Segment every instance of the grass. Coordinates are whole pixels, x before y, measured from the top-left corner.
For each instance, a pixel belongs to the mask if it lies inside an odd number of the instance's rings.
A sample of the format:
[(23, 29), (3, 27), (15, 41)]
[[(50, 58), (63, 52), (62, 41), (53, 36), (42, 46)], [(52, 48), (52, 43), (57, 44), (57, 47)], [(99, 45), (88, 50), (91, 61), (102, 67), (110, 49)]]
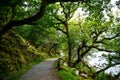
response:
[(72, 74), (72, 71), (70, 67), (64, 66), (59, 66), (59, 68), (58, 67), (58, 60), (54, 63), (54, 67), (58, 68), (59, 70), (58, 71), (57, 73), (59, 77), (63, 80), (78, 80), (78, 77), (77, 76)]
[(44, 59), (40, 60), (33, 60), (33, 62), (29, 64), (24, 64), (22, 69), (18, 70), (20, 71), (15, 71), (11, 73), (11, 74), (8, 78), (7, 80), (19, 80), (20, 77), (24, 74), (36, 64), (42, 62), (43, 60)]
[(22, 69), (18, 71), (16, 71), (12, 73), (11, 74), (8, 79), (9, 80), (17, 80), (24, 74), (33, 66), (31, 65), (24, 65), (23, 69)]
[(78, 80), (78, 78), (70, 73), (64, 70), (59, 70), (58, 73), (59, 77), (63, 80)]

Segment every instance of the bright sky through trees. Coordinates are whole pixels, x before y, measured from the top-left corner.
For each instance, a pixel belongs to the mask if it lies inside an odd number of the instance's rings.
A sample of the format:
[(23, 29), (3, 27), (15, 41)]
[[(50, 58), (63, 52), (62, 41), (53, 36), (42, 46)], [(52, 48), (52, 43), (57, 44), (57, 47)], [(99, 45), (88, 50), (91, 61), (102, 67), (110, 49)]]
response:
[[(74, 21), (78, 20), (78, 16), (81, 16), (79, 17), (83, 19), (88, 16), (89, 12), (84, 12), (86, 11), (82, 10), (82, 8), (78, 8), (75, 13), (72, 19), (71, 20), (71, 21), (75, 20)], [(119, 0), (111, 0), (111, 1), (108, 6), (112, 7), (111, 10), (112, 14), (116, 17), (120, 17), (119, 14), (120, 14), (120, 10), (118, 8), (115, 3), (117, 3), (115, 2)], [(106, 13), (108, 13), (104, 10), (103, 12), (106, 19), (107, 18), (108, 20), (108, 17)]]
[[(120, 0), (116, 2), (118, 0), (59, 0), (16, 0), (11, 0), (13, 1), (8, 0), (3, 0), (1, 4), (0, 5), (1, 12), (0, 13), (2, 15), (0, 20), (1, 24), (0, 31), (0, 55), (4, 56), (0, 58), (3, 60), (1, 61), (1, 65), (3, 65), (1, 69), (2, 73), (4, 76), (2, 77), (0, 76), (0, 80), (4, 80), (2, 78), (6, 77), (6, 79), (8, 78), (11, 73), (11, 71), (15, 71), (15, 72), (22, 68), (21, 64), (22, 65), (26, 64), (27, 60), (28, 60), (26, 56), (28, 56), (29, 58), (29, 51), (20, 52), (23, 50), (27, 48), (25, 47), (31, 44), (35, 46), (35, 49), (39, 51), (39, 52), (35, 51), (35, 54), (40, 53), (40, 58), (48, 57), (45, 55), (52, 56), (52, 57), (57, 55), (61, 57), (59, 62), (58, 68), (62, 68), (59, 66), (67, 65), (71, 68), (74, 68), (79, 71), (79, 75), (80, 79), (85, 77), (80, 75), (82, 74), (89, 75), (85, 78), (93, 78), (90, 80), (100, 80), (106, 78), (105, 80), (115, 80), (115, 78), (119, 78), (120, 72), (120, 68), (119, 66), (115, 68), (110, 68), (116, 65), (120, 65), (120, 9)], [(13, 41), (11, 37), (12, 36), (16, 35), (17, 33), (30, 42), (31, 43), (26, 42), (26, 46), (21, 47), (21, 43), (16, 43), (15, 45), (19, 47), (14, 47), (14, 45), (8, 43), (15, 42), (23, 42), (18, 39), (14, 41)], [(113, 79), (108, 79), (110, 78), (108, 75), (104, 74), (106, 70), (106, 74), (107, 73), (117, 74), (113, 77), (109, 74), (112, 78)], [(30, 58), (29, 61), (32, 61), (33, 57), (30, 52)], [(115, 73), (113, 73), (119, 70), (119, 74)], [(63, 55), (59, 53), (64, 53), (64, 55)], [(6, 5), (3, 5), (4, 2)], [(69, 70), (64, 70), (67, 71), (71, 71)], [(7, 4), (6, 3), (6, 1), (8, 1)], [(9, 61), (5, 61), (8, 60), (9, 58)], [(25, 61), (22, 60), (25, 59)], [(6, 65), (3, 64), (6, 63)], [(8, 38), (10, 39), (5, 39)], [(23, 57), (20, 56), (22, 55)], [(36, 58), (37, 54), (35, 57)], [(15, 64), (17, 63), (18, 65)], [(70, 79), (65, 79), (68, 80)]]
[[(108, 63), (104, 57), (101, 56), (104, 54), (108, 54), (108, 52), (99, 51), (99, 52), (94, 53), (93, 56), (90, 56), (88, 57), (89, 61), (88, 63), (92, 66), (96, 67), (97, 70), (101, 69), (104, 67), (102, 65), (105, 64), (107, 64)], [(82, 8), (78, 8), (75, 13), (72, 19), (70, 20), (72, 21), (76, 21), (77, 22), (79, 18), (83, 20), (89, 15), (89, 12), (84, 12), (86, 11), (82, 10)], [(120, 17), (120, 10), (116, 5), (115, 3), (117, 3), (115, 2), (119, 0), (111, 0), (111, 1), (108, 6), (113, 8), (111, 8), (111, 13), (116, 17)], [(120, 65), (118, 65), (113, 67), (112, 67), (106, 70), (105, 72), (108, 73), (112, 73), (112, 75), (113, 75), (117, 74), (120, 70)], [(107, 20), (109, 20), (109, 16), (108, 18), (107, 13), (108, 13), (110, 12), (106, 12), (105, 9), (103, 12), (106, 19)], [(105, 65), (104, 68), (105, 66), (106, 67)]]
[[(98, 70), (102, 69), (102, 68), (106, 67), (105, 64), (108, 64), (107, 60), (101, 55), (106, 54), (113, 54), (114, 56), (114, 53), (110, 53), (102, 51), (100, 52), (101, 51), (94, 53), (93, 52), (92, 56), (88, 56), (89, 62), (88, 61), (89, 65), (90, 65), (94, 67)], [(116, 65), (116, 66), (110, 68), (105, 71), (105, 73), (112, 73), (110, 74), (115, 75), (119, 73), (120, 71), (120, 65)], [(103, 67), (103, 65), (104, 65), (104, 66)]]

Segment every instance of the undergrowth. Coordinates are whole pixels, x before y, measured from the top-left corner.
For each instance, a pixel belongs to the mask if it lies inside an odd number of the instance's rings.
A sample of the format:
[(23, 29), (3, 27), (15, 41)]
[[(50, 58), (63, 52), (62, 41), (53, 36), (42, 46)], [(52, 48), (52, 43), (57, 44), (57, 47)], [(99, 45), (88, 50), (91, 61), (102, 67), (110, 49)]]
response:
[(33, 62), (32, 62), (29, 64), (25, 64), (21, 67), (24, 67), (20, 70), (12, 73), (11, 74), (8, 78), (7, 80), (19, 80), (20, 77), (24, 74), (31, 68), (36, 64), (37, 64), (43, 61), (43, 59), (39, 60), (37, 59), (35, 60), (34, 58)]
[(58, 73), (59, 77), (63, 80), (78, 80), (77, 77), (68, 72), (64, 70), (59, 70)]

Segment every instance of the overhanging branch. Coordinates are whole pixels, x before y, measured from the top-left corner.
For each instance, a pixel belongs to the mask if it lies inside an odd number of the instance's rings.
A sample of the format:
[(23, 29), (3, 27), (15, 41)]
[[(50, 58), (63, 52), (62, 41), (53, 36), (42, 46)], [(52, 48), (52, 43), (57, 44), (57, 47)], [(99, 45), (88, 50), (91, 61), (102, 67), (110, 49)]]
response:
[(6, 32), (14, 26), (18, 26), (26, 24), (28, 24), (39, 19), (43, 16), (45, 12), (45, 8), (47, 5), (47, 3), (43, 0), (42, 4), (38, 13), (30, 17), (26, 18), (22, 20), (17, 20), (9, 22), (9, 23), (0, 30), (0, 36), (4, 34), (6, 33), (4, 32)]
[(99, 41), (94, 41), (95, 44), (100, 44), (109, 45), (107, 43), (103, 42), (103, 39)]
[(64, 25), (65, 25), (65, 21), (63, 21), (59, 18), (54, 16), (54, 18), (60, 22)]
[(67, 34), (63, 29), (53, 26), (55, 29), (60, 31), (67, 35)]
[(80, 1), (81, 2), (85, 2), (88, 0), (41, 0), (43, 1), (38, 12), (39, 13), (37, 13), (34, 15), (30, 17), (20, 20), (11, 21), (7, 24), (1, 29), (0, 30), (0, 36), (4, 35), (4, 34), (14, 26), (20, 26), (26, 24), (28, 24), (39, 19), (44, 15), (46, 6), (49, 4), (51, 4), (57, 2), (75, 2)]
[(120, 36), (120, 33), (118, 33), (112, 37), (108, 38), (104, 38), (104, 39), (109, 40), (111, 40), (115, 38)]
[(114, 52), (115, 51), (105, 49), (99, 48), (95, 46), (91, 46), (91, 47), (96, 49), (100, 51), (110, 52)]
[(78, 1), (84, 3), (82, 2), (87, 2), (87, 0), (46, 0), (47, 2), (51, 4), (51, 3), (60, 2), (77, 2)]
[(96, 72), (95, 74), (98, 74), (106, 70), (111, 67), (116, 66), (114, 65), (119, 65), (120, 63), (116, 63), (111, 65), (110, 65)]

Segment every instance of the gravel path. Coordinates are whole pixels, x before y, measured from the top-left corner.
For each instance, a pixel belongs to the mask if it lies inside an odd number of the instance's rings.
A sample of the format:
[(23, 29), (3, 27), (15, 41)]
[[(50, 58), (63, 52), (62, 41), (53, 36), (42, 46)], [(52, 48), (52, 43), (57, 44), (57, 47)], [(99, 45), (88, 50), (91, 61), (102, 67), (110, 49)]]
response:
[(42, 62), (41, 63), (36, 65), (32, 68), (24, 75), (18, 80), (60, 80), (56, 74), (56, 69), (54, 69), (53, 65), (56, 59), (55, 58), (53, 59), (49, 59)]

